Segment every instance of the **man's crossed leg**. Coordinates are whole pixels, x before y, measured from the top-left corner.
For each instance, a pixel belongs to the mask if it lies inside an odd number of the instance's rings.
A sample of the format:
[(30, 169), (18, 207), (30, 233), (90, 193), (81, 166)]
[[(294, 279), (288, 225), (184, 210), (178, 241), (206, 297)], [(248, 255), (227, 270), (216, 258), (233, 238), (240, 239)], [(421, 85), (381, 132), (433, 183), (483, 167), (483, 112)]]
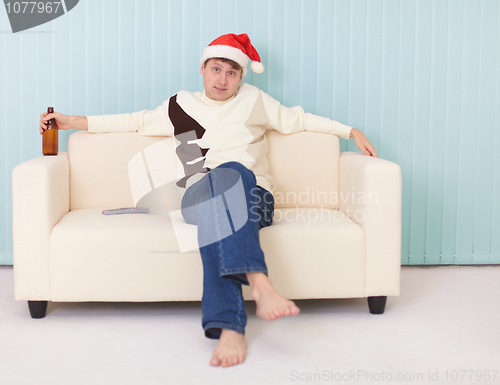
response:
[(293, 301), (286, 300), (274, 290), (267, 274), (267, 269), (259, 241), (258, 229), (271, 225), (274, 206), (274, 199), (270, 192), (256, 185), (255, 175), (240, 163), (230, 162), (221, 165), (211, 171), (187, 190), (182, 200), (182, 212), (186, 222), (198, 225), (198, 237), (204, 272), (202, 307), (203, 315), (202, 322), (207, 338), (219, 339), (219, 344), (213, 354), (210, 365), (226, 367), (242, 363), (245, 359), (247, 344), (244, 334), (247, 318), (245, 312), (241, 284), (250, 285), (252, 296), (256, 303), (258, 317), (270, 321), (283, 317), (297, 315), (300, 311)]

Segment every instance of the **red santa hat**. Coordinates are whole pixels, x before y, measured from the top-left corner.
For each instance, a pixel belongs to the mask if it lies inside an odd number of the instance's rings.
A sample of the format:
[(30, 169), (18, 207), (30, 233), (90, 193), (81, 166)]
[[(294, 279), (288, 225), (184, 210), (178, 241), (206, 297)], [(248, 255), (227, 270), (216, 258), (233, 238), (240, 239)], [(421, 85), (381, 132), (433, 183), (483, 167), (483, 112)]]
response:
[(217, 38), (208, 45), (204, 50), (201, 59), (201, 64), (211, 58), (224, 58), (229, 59), (239, 64), (243, 69), (243, 77), (247, 72), (248, 57), (252, 60), (251, 67), (254, 72), (259, 74), (264, 71), (264, 67), (256, 50), (251, 43), (249, 36), (246, 34), (235, 35), (237, 34), (226, 34)]

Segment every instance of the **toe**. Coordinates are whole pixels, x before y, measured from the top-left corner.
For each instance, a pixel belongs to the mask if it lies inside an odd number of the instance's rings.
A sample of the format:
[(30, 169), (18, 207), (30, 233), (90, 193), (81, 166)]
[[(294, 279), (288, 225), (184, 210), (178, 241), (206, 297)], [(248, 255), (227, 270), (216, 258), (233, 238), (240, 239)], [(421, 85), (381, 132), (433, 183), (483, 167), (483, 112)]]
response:
[(220, 361), (217, 361), (213, 359), (210, 362), (210, 366), (215, 367), (220, 366)]
[(220, 366), (222, 362), (221, 361), (218, 357), (214, 355), (211, 360), (210, 363), (211, 366)]

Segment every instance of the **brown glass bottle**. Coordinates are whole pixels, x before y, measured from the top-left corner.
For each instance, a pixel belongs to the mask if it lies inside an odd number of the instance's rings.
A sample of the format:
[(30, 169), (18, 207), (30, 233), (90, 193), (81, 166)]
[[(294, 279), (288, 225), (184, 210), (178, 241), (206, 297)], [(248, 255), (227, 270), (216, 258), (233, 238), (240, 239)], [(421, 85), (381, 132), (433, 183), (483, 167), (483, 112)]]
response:
[[(47, 123), (47, 128), (43, 134), (43, 155), (58, 155), (58, 130), (57, 125), (54, 119), (50, 119)], [(48, 113), (53, 113), (54, 111), (53, 107), (48, 107)]]

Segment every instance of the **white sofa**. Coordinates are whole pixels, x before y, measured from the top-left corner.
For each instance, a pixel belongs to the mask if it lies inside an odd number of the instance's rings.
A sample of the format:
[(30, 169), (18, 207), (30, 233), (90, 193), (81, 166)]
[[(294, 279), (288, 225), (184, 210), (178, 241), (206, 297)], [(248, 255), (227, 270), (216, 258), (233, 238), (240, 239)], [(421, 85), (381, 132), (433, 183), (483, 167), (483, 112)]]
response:
[[(32, 318), (44, 318), (48, 302), (105, 301), (199, 301), (202, 294), (202, 267), (199, 251), (181, 252), (171, 217), (157, 200), (141, 199), (139, 206), (150, 205), (150, 214), (102, 215), (102, 209), (134, 206), (129, 169), (132, 159), (143, 159), (153, 192), (159, 191), (151, 148), (173, 146), (173, 138), (143, 137), (135, 133), (94, 134), (81, 131), (70, 136), (67, 152), (33, 159), (17, 166), (13, 172), (13, 232), (15, 295), (17, 300), (28, 301)], [(307, 132), (288, 135), (267, 131), (270, 174), (276, 179), (275, 200), (275, 217), (273, 225), (260, 230), (260, 239), (274, 287), (284, 296), (291, 299), (335, 298), (368, 298), (370, 312), (377, 314), (383, 313), (387, 296), (398, 296), (400, 287), (401, 192), (401, 174), (399, 166), (389, 161), (349, 152), (340, 153), (338, 136)], [(166, 154), (164, 171), (175, 176), (177, 164), (172, 154)], [(249, 290), (244, 288), (245, 299), (250, 299)]]

